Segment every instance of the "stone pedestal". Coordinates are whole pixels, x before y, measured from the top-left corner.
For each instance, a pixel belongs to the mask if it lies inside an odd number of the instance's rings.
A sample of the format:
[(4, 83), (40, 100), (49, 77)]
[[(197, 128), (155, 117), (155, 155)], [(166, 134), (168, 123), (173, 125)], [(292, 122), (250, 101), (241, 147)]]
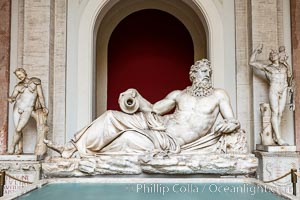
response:
[(165, 156), (158, 156), (154, 157), (150, 154), (148, 155), (104, 155), (88, 158), (77, 158), (67, 159), (51, 157), (51, 158), (45, 160), (42, 165), (43, 176), (48, 178), (59, 177), (73, 177), (106, 174), (123, 174), (132, 175), (155, 174), (175, 175), (201, 174), (199, 175), (211, 174), (221, 176), (235, 176), (239, 175), (246, 176), (253, 176), (256, 171), (258, 162), (253, 154), (184, 154)]
[[(41, 164), (39, 160), (38, 162), (37, 156), (33, 155), (0, 155), (0, 170), (2, 170), (6, 172), (6, 174), (10, 175), (18, 179), (20, 179), (29, 182), (35, 182), (39, 180), (40, 178)], [(28, 185), (28, 183), (25, 183), (17, 181), (7, 176), (5, 177), (4, 196), (20, 190)]]
[[(255, 154), (259, 161), (257, 172), (257, 175), (259, 179), (263, 181), (267, 181), (275, 179), (291, 171), (292, 168), (297, 169), (299, 173), (300, 161), (300, 153), (296, 152), (268, 152), (256, 151)], [(288, 176), (284, 178), (274, 182), (267, 184), (274, 186), (277, 190), (292, 194), (292, 190), (291, 177), (289, 174)], [(297, 187), (297, 193), (299, 196), (300, 188), (300, 183), (298, 180)]]
[(295, 152), (296, 150), (296, 146), (286, 146), (270, 145), (264, 145), (258, 144), (257, 143), (256, 148), (258, 151), (271, 152), (275, 152), (273, 153), (280, 152)]

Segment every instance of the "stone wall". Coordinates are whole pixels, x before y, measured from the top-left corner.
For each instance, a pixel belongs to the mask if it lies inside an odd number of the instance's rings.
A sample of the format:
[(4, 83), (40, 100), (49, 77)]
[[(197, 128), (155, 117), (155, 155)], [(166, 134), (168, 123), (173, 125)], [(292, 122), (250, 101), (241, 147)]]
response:
[[(46, 104), (49, 108), (49, 121), (50, 129), (49, 138), (58, 143), (65, 143), (66, 135), (66, 117), (73, 120), (72, 111), (66, 116), (66, 109), (71, 110), (76, 106), (76, 101), (72, 95), (72, 102), (68, 102), (68, 108), (66, 108), (66, 83), (73, 85), (70, 76), (74, 76), (69, 72), (74, 70), (73, 61), (70, 59), (68, 73), (67, 72), (66, 64), (67, 38), (70, 46), (68, 50), (69, 59), (78, 56), (72, 56), (74, 51), (77, 51), (76, 45), (70, 45), (74, 38), (71, 34), (66, 37), (67, 15), (76, 15), (80, 16), (80, 13), (67, 13), (67, 0), (18, 0), (17, 10), (18, 14), (17, 25), (17, 37), (12, 39), (17, 40), (16, 58), (18, 67), (24, 67), (28, 72), (29, 76), (36, 76), (41, 78), (46, 99)], [(260, 142), (259, 132), (261, 131), (261, 122), (259, 108), (259, 104), (268, 101), (268, 85), (262, 73), (249, 67), (249, 57), (253, 50), (259, 43), (264, 43), (264, 49), (263, 54), (257, 59), (266, 60), (270, 49), (286, 44), (285, 22), (284, 7), (287, 1), (281, 0), (235, 0), (235, 16), (236, 24), (235, 28), (236, 38), (236, 59), (237, 115), (243, 127), (248, 134), (248, 140), (250, 144), (250, 148), (253, 149), (255, 144)], [(282, 130), (289, 143), (293, 142), (293, 114), (286, 109), (283, 120)], [(25, 152), (33, 152), (34, 145), (33, 138), (35, 138), (35, 125), (33, 120), (26, 129), (24, 133), (25, 147)], [(299, 36), (299, 31), (294, 31), (294, 52), (297, 52), (297, 33)], [(85, 6), (88, 1), (72, 1), (69, 6), (75, 4)], [(69, 30), (79, 31), (74, 26), (76, 20), (80, 19), (76, 17), (72, 24), (68, 25)], [(76, 87), (68, 88), (68, 93), (73, 94)], [(16, 82), (16, 78), (10, 75), (14, 80), (10, 80), (11, 86)], [(300, 118), (299, 110), (296, 110), (296, 120)], [(10, 73), (11, 74), (17, 66), (11, 66)], [(10, 131), (12, 136), (13, 126), (10, 121)], [(1, 66), (0, 78), (4, 74)], [(291, 15), (296, 19), (299, 14)], [(296, 58), (294, 58), (294, 67), (297, 62)], [(0, 117), (1, 127), (2, 128), (3, 121)], [(0, 102), (7, 104), (6, 99)], [(292, 0), (296, 4), (300, 4), (296, 0)], [(290, 6), (294, 9), (295, 10), (297, 6)], [(12, 121), (12, 115), (8, 117)], [(296, 68), (295, 73), (299, 74)], [(5, 11), (1, 9), (1, 13)]]
[(0, 154), (4, 154), (6, 152), (7, 146), (8, 114), (8, 104), (7, 100), (9, 87), (9, 76), (10, 42), (10, 23), (11, 17), (10, 19), (11, 9), (11, 0), (0, 0), (0, 25), (1, 23), (0, 30), (0, 81), (1, 85), (0, 90), (0, 142)]
[(297, 87), (296, 88), (296, 95), (295, 99), (296, 103), (295, 118), (295, 133), (296, 137), (295, 139), (297, 147), (297, 151), (300, 151), (300, 1), (298, 0), (291, 0), (291, 22), (292, 32), (291, 30), (292, 36), (292, 50), (293, 70), (296, 82)]

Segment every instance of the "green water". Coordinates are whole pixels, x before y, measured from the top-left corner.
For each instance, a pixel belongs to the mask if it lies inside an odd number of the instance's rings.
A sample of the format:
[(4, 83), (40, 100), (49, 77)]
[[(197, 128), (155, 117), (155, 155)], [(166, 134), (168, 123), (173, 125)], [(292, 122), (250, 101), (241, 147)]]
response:
[(46, 185), (23, 196), (18, 198), (24, 200), (104, 200), (182, 200), (194, 200), (207, 199), (212, 200), (216, 199), (229, 200), (239, 199), (248, 200), (252, 199), (259, 200), (278, 200), (282, 198), (274, 194), (268, 189), (257, 185), (238, 183), (158, 183), (83, 183), (56, 183)]

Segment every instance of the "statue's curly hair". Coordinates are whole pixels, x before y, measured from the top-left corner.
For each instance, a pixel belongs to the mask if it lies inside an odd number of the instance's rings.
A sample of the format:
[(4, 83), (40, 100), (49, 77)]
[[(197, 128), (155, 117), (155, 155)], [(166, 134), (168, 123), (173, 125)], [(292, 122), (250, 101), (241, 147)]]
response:
[(18, 71), (23, 73), (23, 75), (24, 73), (26, 77), (27, 75), (27, 74), (24, 68), (17, 68), (14, 72), (15, 75), (17, 71), (18, 73)]
[(199, 70), (200, 69), (205, 66), (208, 66), (210, 70), (210, 76), (212, 73), (211, 62), (207, 59), (203, 59), (196, 61), (194, 65), (191, 66), (189, 74), (190, 78), (191, 81), (193, 82), (195, 80), (196, 76), (196, 74)]

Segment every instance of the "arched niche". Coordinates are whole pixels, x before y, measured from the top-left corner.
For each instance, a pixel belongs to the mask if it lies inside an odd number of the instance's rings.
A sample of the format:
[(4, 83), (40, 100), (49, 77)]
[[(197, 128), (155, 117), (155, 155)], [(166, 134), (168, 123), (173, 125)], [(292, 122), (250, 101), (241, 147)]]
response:
[[(96, 103), (98, 116), (108, 109), (119, 110), (118, 99), (120, 93), (130, 88), (135, 88), (148, 100), (153, 103), (163, 98), (170, 92), (174, 90), (183, 89), (190, 84), (189, 75), (189, 70), (192, 63), (194, 63), (194, 44), (191, 35), (182, 22), (172, 15), (164, 11), (153, 9), (143, 9), (130, 14), (120, 21), (113, 31), (109, 39), (108, 48), (103, 47), (101, 43), (97, 47), (97, 55), (96, 72), (103, 71), (103, 67), (107, 68), (107, 73), (97, 73), (95, 92), (97, 95)], [(201, 49), (201, 57), (206, 57), (206, 40), (202, 40)], [(101, 79), (107, 79), (107, 99), (105, 96), (105, 85), (100, 85)], [(99, 58), (101, 54), (107, 54), (107, 62), (103, 63)], [(107, 100), (107, 105), (98, 103)], [(203, 29), (202, 37), (205, 39), (205, 33)], [(101, 34), (98, 34), (97, 40), (101, 38)], [(108, 49), (106, 53), (104, 49)]]
[[(120, 1), (116, 0), (90, 0), (85, 7), (81, 16), (79, 25), (78, 42), (78, 61), (77, 80), (78, 84), (77, 101), (77, 130), (90, 122), (96, 116), (95, 93), (95, 88), (96, 64), (102, 67), (96, 73), (107, 74), (107, 47), (110, 35), (118, 23), (125, 17), (132, 13), (142, 9), (158, 9), (170, 13), (181, 21), (189, 31), (194, 44), (194, 61), (206, 56), (211, 60), (214, 71), (213, 79), (215, 87), (224, 87), (224, 54), (223, 27), (221, 18), (213, 2), (205, 0), (193, 0), (195, 1), (179, 0), (168, 1), (158, 0), (149, 1), (145, 0), (124, 0)], [(103, 112), (106, 108), (106, 98), (100, 98), (102, 102), (97, 101), (98, 109), (98, 113)], [(106, 88), (107, 79), (104, 77), (99, 80), (99, 85), (103, 86), (102, 90), (104, 95), (107, 93)], [(96, 55), (97, 45), (104, 49), (97, 51), (101, 55)], [(206, 45), (206, 51), (200, 47)], [(205, 32), (205, 39), (203, 39), (203, 32)], [(102, 31), (102, 27), (105, 27), (105, 31)]]
[(147, 9), (154, 9), (168, 13), (180, 21), (186, 27), (192, 38), (194, 49), (194, 60), (196, 60), (207, 56), (207, 40), (206, 36), (207, 34), (201, 20), (191, 8), (180, 0), (175, 0), (171, 2), (163, 1), (141, 1), (123, 0), (111, 7), (100, 22), (96, 40), (97, 41), (96, 52), (96, 78), (95, 87), (96, 99), (95, 103), (97, 117), (107, 109), (107, 98), (106, 94), (110, 91), (107, 91), (107, 84), (109, 80), (107, 80), (107, 59), (108, 57), (107, 52), (109, 40), (113, 31), (114, 31), (118, 24), (128, 16), (139, 11)]

